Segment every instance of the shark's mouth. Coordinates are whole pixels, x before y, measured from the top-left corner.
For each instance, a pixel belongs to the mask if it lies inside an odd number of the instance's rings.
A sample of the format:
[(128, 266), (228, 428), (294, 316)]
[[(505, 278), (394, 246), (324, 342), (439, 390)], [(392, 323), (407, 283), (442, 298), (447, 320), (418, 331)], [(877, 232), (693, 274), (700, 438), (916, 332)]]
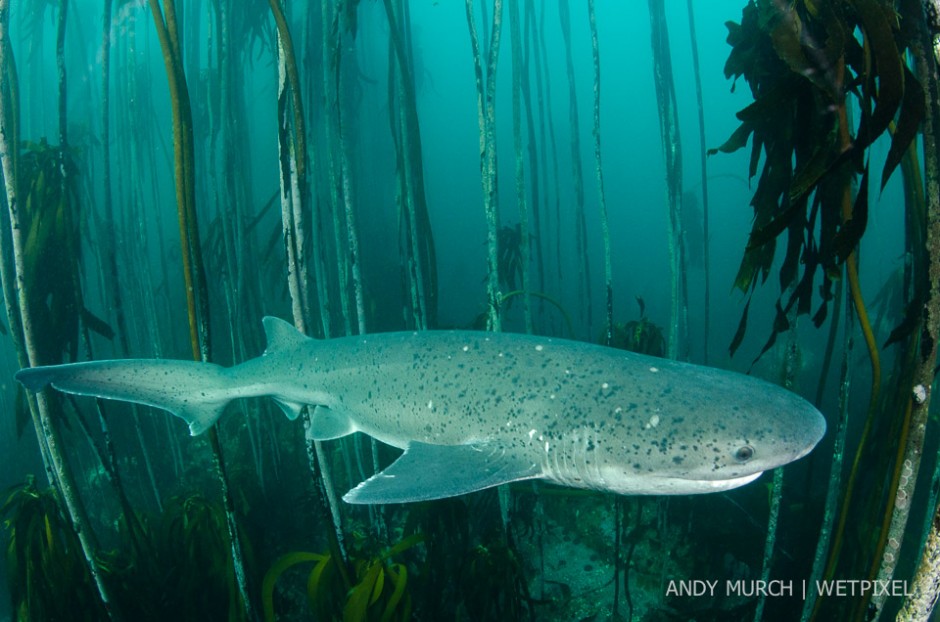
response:
[(715, 490), (714, 491), (728, 490), (745, 485), (755, 480), (762, 475), (763, 471), (759, 471), (745, 476), (735, 478), (714, 480), (708, 480), (691, 478), (687, 481), (696, 482), (703, 486), (703, 492)]
[(660, 495), (683, 495), (702, 494), (726, 491), (748, 484), (758, 478), (763, 472), (758, 472), (739, 477), (724, 479), (699, 479), (690, 476), (650, 475), (649, 477), (620, 479), (619, 481), (608, 479), (600, 489), (609, 490), (623, 494)]
[(663, 476), (659, 481), (663, 490), (673, 489), (677, 491), (673, 494), (700, 494), (725, 491), (743, 486), (755, 480), (762, 475), (763, 471), (758, 471), (744, 476), (724, 479), (713, 479), (697, 478), (693, 476)]

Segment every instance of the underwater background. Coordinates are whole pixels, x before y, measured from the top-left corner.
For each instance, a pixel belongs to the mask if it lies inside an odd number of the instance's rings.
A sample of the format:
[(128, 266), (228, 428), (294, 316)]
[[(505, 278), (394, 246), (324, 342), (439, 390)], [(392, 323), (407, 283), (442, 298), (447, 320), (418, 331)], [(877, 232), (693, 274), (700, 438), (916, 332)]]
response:
[[(930, 407), (939, 317), (929, 269), (940, 258), (933, 114), (937, 102), (932, 17), (918, 1), (566, 0), (0, 0), (0, 154), (4, 184), (0, 247), (5, 308), (0, 345), (1, 620), (441, 620), (666, 620), (927, 619), (940, 570), (920, 561), (940, 490), (936, 419)], [(266, 399), (232, 405), (215, 430), (197, 438), (164, 411), (51, 393), (29, 397), (12, 378), (19, 367), (108, 358), (195, 358), (230, 365), (262, 354), (264, 315), (278, 315), (317, 338), (397, 330), (463, 328), (525, 332), (582, 340), (753, 374), (801, 394), (827, 416), (828, 434), (809, 456), (738, 490), (701, 496), (620, 497), (528, 483), (435, 502), (382, 507), (344, 505), (334, 497), (392, 461), (398, 453), (365, 437), (315, 443)], [(816, 581), (893, 579), (904, 589), (817, 597)], [(677, 581), (720, 581), (707, 593), (676, 594)]]

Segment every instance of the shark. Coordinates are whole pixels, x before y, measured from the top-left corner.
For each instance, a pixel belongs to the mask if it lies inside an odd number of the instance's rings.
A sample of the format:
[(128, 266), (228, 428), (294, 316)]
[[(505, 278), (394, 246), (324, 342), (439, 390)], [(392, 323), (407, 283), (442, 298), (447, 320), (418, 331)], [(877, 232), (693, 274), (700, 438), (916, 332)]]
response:
[(719, 369), (651, 357), (588, 343), (531, 335), (453, 330), (381, 333), (321, 340), (307, 337), (283, 320), (268, 316), (262, 320), (268, 345), (262, 355), (228, 368), (211, 363), (160, 359), (105, 360), (21, 369), (15, 378), (33, 393), (50, 386), (62, 392), (137, 403), (163, 409), (187, 422), (191, 435), (201, 434), (214, 425), (232, 399), (270, 396), (292, 421), (309, 407), (309, 436), (323, 442), (360, 432), (404, 451), (393, 463), (346, 493), (343, 500), (355, 504), (389, 504), (441, 499), (523, 480), (541, 480), (564, 486), (631, 495), (680, 495), (724, 491), (750, 483), (765, 471), (791, 463), (810, 452), (826, 432), (825, 418), (810, 403), (781, 387), (753, 377)]

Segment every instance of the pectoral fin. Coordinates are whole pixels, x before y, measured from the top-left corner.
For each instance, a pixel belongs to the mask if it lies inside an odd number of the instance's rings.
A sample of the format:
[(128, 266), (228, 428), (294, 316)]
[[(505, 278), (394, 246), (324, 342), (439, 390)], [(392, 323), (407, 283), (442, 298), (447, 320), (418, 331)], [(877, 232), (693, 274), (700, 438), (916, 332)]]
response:
[(412, 442), (401, 456), (390, 466), (349, 491), (344, 497), (345, 502), (356, 504), (380, 504), (412, 502), (452, 497), (515, 481), (537, 478), (542, 475), (541, 467), (532, 453), (505, 447), (497, 443), (483, 443), (468, 445), (436, 445)]

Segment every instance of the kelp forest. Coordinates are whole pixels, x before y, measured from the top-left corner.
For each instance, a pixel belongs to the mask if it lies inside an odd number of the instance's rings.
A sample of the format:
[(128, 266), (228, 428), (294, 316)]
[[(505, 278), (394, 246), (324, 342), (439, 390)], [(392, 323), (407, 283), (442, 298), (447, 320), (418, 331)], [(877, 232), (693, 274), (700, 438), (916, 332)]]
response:
[[(643, 620), (928, 620), (940, 593), (940, 427), (931, 405), (940, 327), (940, 5), (936, 0), (584, 0), (0, 0), (0, 277), (5, 313), (0, 316), (0, 543), (0, 620)], [(524, 481), (434, 502), (352, 506), (341, 495), (394, 461), (400, 451), (361, 434), (322, 442), (311, 433), (312, 405), (292, 421), (270, 399), (237, 399), (209, 432), (194, 437), (180, 420), (154, 408), (49, 391), (27, 393), (12, 377), (21, 368), (103, 359), (155, 358), (238, 364), (265, 352), (264, 316), (277, 316), (318, 340), (380, 332), (455, 329), (525, 333), (577, 340), (759, 376), (801, 395), (826, 415), (827, 434), (810, 455), (736, 490), (703, 495), (618, 496)]]

